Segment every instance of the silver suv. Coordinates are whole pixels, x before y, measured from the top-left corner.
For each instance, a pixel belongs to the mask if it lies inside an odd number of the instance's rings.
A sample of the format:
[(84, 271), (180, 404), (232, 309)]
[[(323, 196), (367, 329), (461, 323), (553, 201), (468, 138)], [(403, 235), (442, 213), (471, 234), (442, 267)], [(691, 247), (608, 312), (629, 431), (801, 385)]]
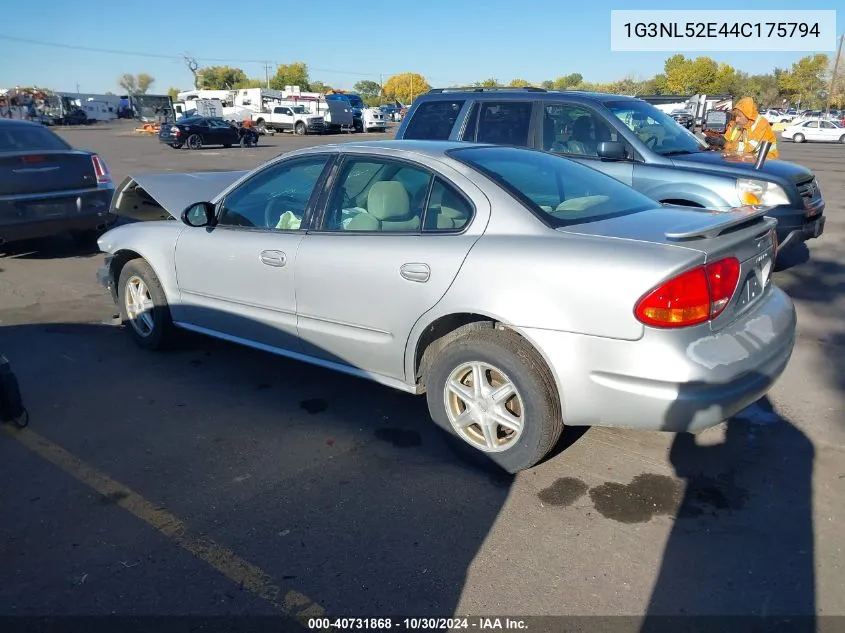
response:
[(749, 204), (773, 207), (769, 215), (778, 220), (779, 253), (791, 246), (820, 236), (825, 228), (824, 201), (813, 173), (804, 167), (790, 162), (769, 159), (758, 165), (724, 156), (663, 112), (641, 99), (610, 94), (574, 91), (548, 91), (537, 88), (509, 89), (461, 88), (455, 89), (435, 89), (417, 98), (397, 131), (396, 139), (441, 140), (459, 140), (525, 146), (561, 154), (605, 173), (662, 203), (723, 209)]

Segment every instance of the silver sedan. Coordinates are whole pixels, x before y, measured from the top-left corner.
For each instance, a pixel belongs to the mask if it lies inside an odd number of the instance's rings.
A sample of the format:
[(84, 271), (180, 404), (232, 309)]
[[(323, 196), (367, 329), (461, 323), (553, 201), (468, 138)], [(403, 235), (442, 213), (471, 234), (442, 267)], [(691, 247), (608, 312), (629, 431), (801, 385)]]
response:
[(426, 397), (432, 420), (512, 473), (529, 468), (544, 458), (558, 441), (565, 423), (693, 433), (720, 423), (764, 395), (785, 369), (795, 342), (796, 314), (790, 299), (771, 282), (775, 221), (765, 217), (767, 208), (743, 207), (724, 212), (660, 205), (613, 179), (567, 158), (523, 148), (429, 141), (384, 141), (317, 146), (285, 154), (249, 172), (141, 175), (127, 178), (117, 189), (111, 212), (141, 220), (111, 229), (98, 241), (106, 259), (98, 274), (119, 307), (128, 334), (145, 349), (163, 348), (183, 328), (368, 379)]

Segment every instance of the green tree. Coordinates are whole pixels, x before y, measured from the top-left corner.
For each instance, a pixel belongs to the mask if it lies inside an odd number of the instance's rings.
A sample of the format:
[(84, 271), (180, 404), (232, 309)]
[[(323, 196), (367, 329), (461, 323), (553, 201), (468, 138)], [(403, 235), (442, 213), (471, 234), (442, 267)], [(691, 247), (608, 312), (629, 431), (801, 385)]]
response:
[(543, 80), (545, 81), (541, 82), (541, 87), (547, 90), (554, 90), (555, 88), (555, 84), (553, 80)]
[(288, 85), (298, 86), (303, 90), (307, 90), (310, 88), (307, 64), (303, 62), (296, 62), (289, 64), (282, 64), (277, 67), (276, 72), (270, 79), (270, 88), (278, 90), (282, 90)]
[(324, 94), (333, 89), (331, 86), (321, 81), (317, 80), (310, 82), (310, 87), (311, 91)]
[(146, 94), (150, 87), (155, 82), (154, 77), (146, 73), (140, 73), (136, 76), (128, 73), (122, 76), (118, 82), (120, 87), (128, 94), (137, 95)]
[(169, 95), (172, 100), (176, 101), (178, 97), (179, 89), (175, 87), (172, 87), (168, 89), (167, 94)]
[(822, 106), (824, 100), (821, 94), (827, 90), (826, 82), (829, 63), (829, 57), (824, 54), (816, 54), (800, 58), (798, 62), (794, 63), (790, 71), (781, 73), (779, 77), (779, 89), (794, 102), (800, 102), (802, 106), (810, 108)]
[(507, 86), (517, 88), (522, 87), (530, 87), (534, 84), (524, 79), (517, 78), (512, 80)]
[(582, 74), (578, 73), (572, 73), (567, 75), (561, 76), (554, 80), (553, 85), (556, 90), (569, 90), (581, 87), (584, 82)]
[(493, 78), (489, 78), (475, 83), (474, 86), (479, 87), (498, 87), (499, 83), (497, 79)]
[(378, 82), (370, 80), (360, 80), (352, 88), (365, 100), (379, 97), (381, 93), (381, 87)]
[(262, 88), (266, 87), (266, 81), (259, 79), (246, 79), (239, 82), (234, 85), (233, 88), (234, 89)]
[(419, 95), (429, 91), (431, 87), (427, 82), (423, 76), (417, 73), (406, 72), (395, 75), (388, 78), (383, 87), (384, 96), (392, 100), (397, 100), (404, 104), (409, 104)]
[(244, 71), (240, 68), (225, 66), (209, 66), (198, 71), (198, 80), (200, 88), (204, 89), (219, 90), (231, 90), (237, 85), (242, 82), (247, 81), (247, 77)]

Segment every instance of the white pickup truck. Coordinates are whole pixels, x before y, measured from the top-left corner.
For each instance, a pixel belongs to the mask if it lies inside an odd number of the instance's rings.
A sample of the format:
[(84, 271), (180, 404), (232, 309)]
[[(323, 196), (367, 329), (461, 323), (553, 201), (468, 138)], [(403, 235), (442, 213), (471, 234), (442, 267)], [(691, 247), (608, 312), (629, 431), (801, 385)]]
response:
[(302, 105), (289, 106), (284, 105), (280, 106), (274, 106), (270, 112), (253, 114), (254, 125), (259, 133), (264, 133), (268, 130), (279, 131), (289, 131), (299, 135), (312, 134), (322, 134), (326, 124), (322, 116), (312, 114)]

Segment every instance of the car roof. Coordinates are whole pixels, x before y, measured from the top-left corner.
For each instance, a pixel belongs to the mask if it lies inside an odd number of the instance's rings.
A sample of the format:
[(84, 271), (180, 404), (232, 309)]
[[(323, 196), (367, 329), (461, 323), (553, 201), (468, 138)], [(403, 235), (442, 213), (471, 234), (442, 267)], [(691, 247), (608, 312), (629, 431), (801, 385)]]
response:
[(501, 100), (534, 99), (538, 98), (553, 101), (557, 99), (578, 100), (586, 102), (631, 101), (640, 101), (637, 97), (592, 91), (566, 90), (548, 90), (540, 88), (483, 88), (469, 87), (467, 88), (453, 88), (433, 89), (419, 96), (419, 100), (440, 100), (459, 97), (466, 99), (488, 99), (492, 98)]
[[(447, 154), (450, 150), (459, 149), (466, 149), (476, 147), (507, 148), (511, 146), (500, 146), (493, 144), (462, 141), (422, 140), (387, 139), (385, 140), (361, 141), (352, 141), (311, 146), (290, 152), (290, 154), (297, 154), (316, 153), (328, 151), (342, 151), (346, 152), (357, 149), (369, 149), (406, 152), (432, 157), (441, 157)], [(524, 151), (534, 151), (529, 148), (513, 147), (512, 149)]]

